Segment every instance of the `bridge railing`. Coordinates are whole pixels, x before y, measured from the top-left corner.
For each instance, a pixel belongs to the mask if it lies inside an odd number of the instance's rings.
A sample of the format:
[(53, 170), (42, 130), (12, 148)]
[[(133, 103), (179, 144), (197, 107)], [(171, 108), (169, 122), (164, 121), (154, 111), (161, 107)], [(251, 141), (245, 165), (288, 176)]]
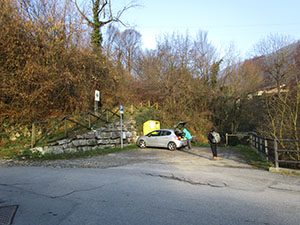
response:
[(257, 135), (255, 132), (250, 132), (246, 134), (226, 134), (226, 146), (229, 142), (229, 137), (234, 136), (242, 137), (249, 136), (249, 142), (250, 146), (254, 148), (261, 156), (265, 157), (267, 161), (272, 162), (276, 168), (282, 167), (295, 168), (300, 169), (300, 140), (290, 139), (280, 139), (268, 138)]

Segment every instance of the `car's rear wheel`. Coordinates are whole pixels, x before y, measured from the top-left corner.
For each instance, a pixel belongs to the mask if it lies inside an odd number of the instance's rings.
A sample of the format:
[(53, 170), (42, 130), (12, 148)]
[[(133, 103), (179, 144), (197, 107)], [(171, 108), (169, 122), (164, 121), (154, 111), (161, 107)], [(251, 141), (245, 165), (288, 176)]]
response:
[(173, 142), (169, 142), (167, 147), (168, 147), (169, 150), (172, 151), (176, 150), (177, 148), (175, 143)]
[(141, 148), (145, 148), (146, 146), (146, 142), (144, 140), (140, 140), (139, 143), (139, 147)]

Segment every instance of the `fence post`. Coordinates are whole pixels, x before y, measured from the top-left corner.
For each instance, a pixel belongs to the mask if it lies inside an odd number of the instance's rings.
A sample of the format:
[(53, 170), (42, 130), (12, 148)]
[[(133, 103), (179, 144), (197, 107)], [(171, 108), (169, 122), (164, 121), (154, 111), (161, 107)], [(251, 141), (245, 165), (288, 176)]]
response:
[(265, 151), (266, 159), (269, 163), (269, 157), (268, 148), (268, 144), (267, 139), (264, 140), (265, 146)]
[(106, 122), (108, 122), (109, 118), (109, 117), (108, 113), (110, 112), (106, 111)]
[(65, 125), (64, 123), (65, 127), (64, 125), (65, 137), (69, 136), (68, 135), (68, 131), (67, 128), (68, 130), (67, 119), (65, 116)]
[(31, 143), (31, 147), (33, 148), (36, 143), (36, 128), (35, 123), (32, 123), (32, 128)]
[(274, 147), (275, 161), (275, 168), (278, 168), (279, 167), (278, 160), (278, 151), (277, 153), (278, 147), (277, 141), (278, 140), (274, 139)]
[(133, 105), (131, 105), (131, 114), (133, 114), (133, 109), (134, 111)]
[(228, 133), (226, 133), (226, 146), (228, 146)]
[(92, 114), (88, 113), (88, 118), (89, 128), (91, 128), (91, 115)]
[(257, 154), (258, 152), (259, 154), (258, 147), (258, 140), (259, 140), (258, 136), (255, 135), (254, 140), (254, 148)]
[(253, 149), (253, 134), (251, 132), (250, 137), (250, 144)]

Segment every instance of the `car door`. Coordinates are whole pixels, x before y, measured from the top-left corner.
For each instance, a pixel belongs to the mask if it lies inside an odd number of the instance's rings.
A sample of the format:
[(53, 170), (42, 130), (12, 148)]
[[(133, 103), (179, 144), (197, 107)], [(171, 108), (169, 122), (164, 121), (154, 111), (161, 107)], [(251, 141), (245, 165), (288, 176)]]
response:
[(152, 147), (159, 147), (158, 142), (159, 144), (160, 131), (158, 130), (156, 130), (152, 132), (147, 135), (146, 145)]
[(159, 135), (159, 137), (157, 137), (157, 147), (167, 147), (167, 145), (168, 145), (171, 133), (170, 131), (166, 130), (162, 130)]

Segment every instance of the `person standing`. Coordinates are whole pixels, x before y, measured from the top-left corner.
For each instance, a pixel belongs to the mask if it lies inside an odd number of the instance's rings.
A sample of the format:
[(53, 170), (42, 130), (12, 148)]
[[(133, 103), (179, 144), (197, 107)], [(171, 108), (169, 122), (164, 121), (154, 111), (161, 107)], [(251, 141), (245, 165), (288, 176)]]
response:
[(189, 131), (185, 128), (184, 127), (183, 131), (185, 134), (184, 138), (188, 139), (187, 140), (188, 148), (191, 149), (191, 145), (192, 137)]
[(220, 141), (215, 140), (214, 133), (216, 133), (216, 128), (213, 126), (210, 131), (210, 132), (207, 137), (210, 145), (211, 149), (213, 155), (212, 160), (216, 160), (217, 158), (217, 143)]

